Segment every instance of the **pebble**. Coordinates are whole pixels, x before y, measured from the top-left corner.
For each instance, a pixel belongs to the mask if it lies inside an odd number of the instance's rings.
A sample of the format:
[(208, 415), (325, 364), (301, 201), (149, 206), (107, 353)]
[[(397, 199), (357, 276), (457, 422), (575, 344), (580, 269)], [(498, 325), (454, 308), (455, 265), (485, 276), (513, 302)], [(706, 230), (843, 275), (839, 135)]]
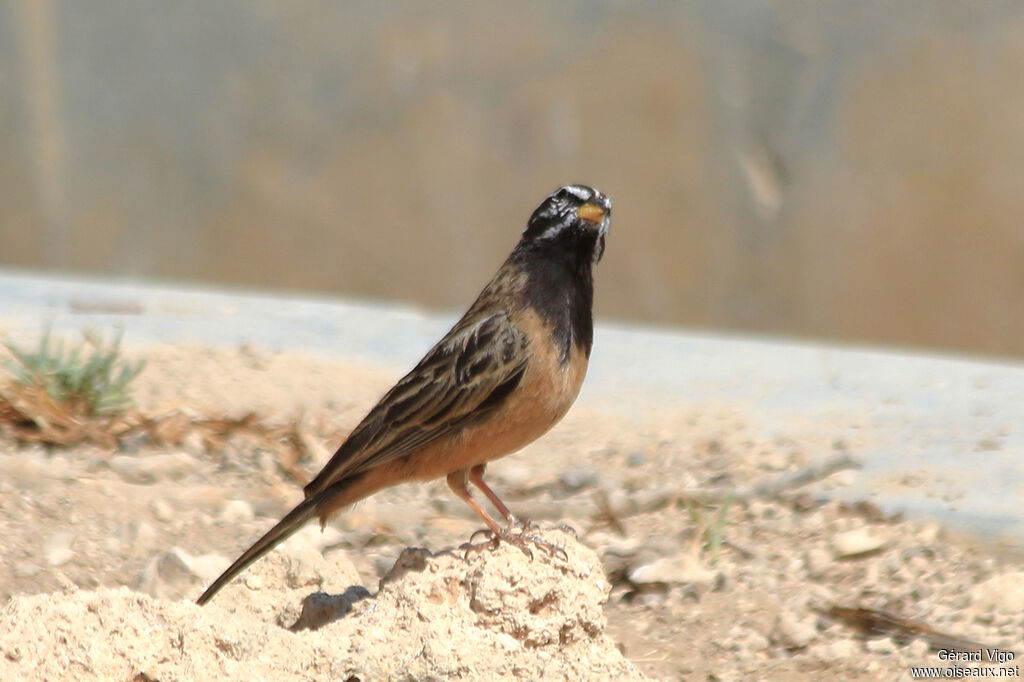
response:
[(914, 660), (923, 660), (928, 654), (930, 650), (929, 644), (924, 639), (915, 639), (908, 644), (906, 648), (906, 652), (909, 657)]
[(536, 478), (535, 472), (526, 464), (515, 462), (502, 463), (500, 467), (494, 467), (494, 475), (496, 480), (506, 486), (514, 488), (527, 486), (532, 481)]
[(70, 561), (74, 556), (74, 552), (71, 548), (71, 544), (74, 536), (68, 532), (59, 532), (50, 536), (43, 544), (43, 552), (46, 562), (51, 566), (60, 566)]
[(815, 618), (811, 616), (799, 619), (792, 613), (787, 611), (779, 614), (777, 618), (773, 635), (773, 639), (789, 648), (805, 648), (818, 634), (815, 624)]
[[(254, 455), (258, 469), (266, 475), (271, 476), (275, 476), (279, 471), (279, 460), (277, 454), (265, 449), (258, 449)], [(247, 464), (240, 469), (245, 470), (251, 467)]]
[(751, 631), (747, 633), (745, 640), (747, 649), (753, 651), (763, 651), (769, 647), (770, 643), (767, 637), (760, 633), (755, 631)]
[(770, 471), (781, 471), (787, 468), (790, 464), (788, 455), (780, 452), (771, 452), (763, 456), (758, 463), (759, 469)]
[(805, 554), (804, 561), (804, 565), (809, 576), (815, 579), (820, 578), (827, 572), (831, 565), (832, 561), (832, 555), (824, 549), (820, 548), (812, 548)]
[(206, 455), (206, 445), (205, 440), (201, 432), (197, 429), (192, 429), (183, 439), (181, 445), (182, 449), (194, 457), (201, 457)]
[(891, 638), (887, 637), (882, 637), (865, 640), (865, 647), (869, 652), (879, 654), (891, 654), (895, 652), (897, 647)]
[(828, 652), (830, 658), (839, 660), (852, 658), (858, 655), (857, 644), (853, 639), (845, 638), (831, 642), (828, 646)]
[(318, 524), (306, 524), (287, 541), (288, 545), (298, 551), (306, 549), (311, 549), (321, 554), (326, 548), (341, 544), (346, 537), (342, 532), (330, 525), (321, 530)]
[(220, 555), (213, 554), (201, 555), (192, 555), (180, 548), (174, 547), (153, 557), (143, 570), (138, 586), (139, 591), (158, 598), (178, 599), (191, 594), (199, 587), (208, 584), (228, 565), (228, 559)]
[(157, 543), (158, 534), (153, 525), (146, 521), (142, 520), (132, 522), (130, 531), (132, 540), (131, 543), (136, 550), (141, 549), (145, 549), (153, 546)]
[(198, 468), (197, 460), (183, 452), (143, 456), (139, 455), (116, 455), (108, 461), (110, 468), (125, 482), (141, 484), (149, 484), (169, 480), (179, 480), (193, 474)]
[[(860, 582), (862, 588), (872, 588), (876, 586), (879, 580), (880, 569), (877, 562), (872, 562), (867, 564), (862, 578)], [(920, 591), (922, 586), (918, 586), (916, 589), (919, 596), (923, 596)]]
[(150, 504), (154, 515), (157, 520), (164, 523), (170, 522), (175, 516), (175, 512), (169, 503), (165, 499), (157, 498)]
[(858, 528), (853, 530), (840, 533), (834, 537), (831, 544), (835, 558), (840, 559), (846, 559), (864, 556), (881, 550), (887, 545), (888, 541), (879, 531), (868, 528)]
[(585, 488), (597, 486), (601, 478), (599, 473), (593, 469), (583, 468), (575, 468), (563, 472), (559, 477), (559, 482), (564, 490), (568, 492), (576, 492)]
[(224, 524), (233, 525), (253, 520), (255, 518), (255, 514), (251, 504), (243, 500), (230, 500), (222, 507), (219, 517)]
[(975, 586), (970, 591), (970, 595), (974, 608), (979, 611), (992, 613), (996, 612), (1017, 614), (1024, 613), (1024, 571), (1018, 571), (998, 574)]
[(31, 562), (23, 561), (15, 564), (13, 568), (13, 573), (16, 578), (31, 578), (43, 572), (43, 567)]
[(919, 540), (926, 545), (934, 544), (939, 538), (941, 534), (942, 528), (938, 523), (926, 523), (919, 529), (916, 535), (918, 540)]
[(690, 554), (683, 553), (670, 557), (663, 557), (637, 567), (630, 571), (629, 580), (633, 583), (639, 585), (659, 583), (672, 584), (680, 584), (687, 583), (702, 587), (711, 587), (716, 579), (718, 573), (707, 568), (696, 558)]

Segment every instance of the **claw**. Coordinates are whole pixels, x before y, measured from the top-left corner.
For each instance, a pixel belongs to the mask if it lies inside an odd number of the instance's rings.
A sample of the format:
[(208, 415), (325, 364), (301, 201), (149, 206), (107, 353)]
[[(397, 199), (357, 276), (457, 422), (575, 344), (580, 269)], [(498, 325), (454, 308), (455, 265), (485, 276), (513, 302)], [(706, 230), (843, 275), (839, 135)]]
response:
[(488, 528), (482, 528), (472, 533), (469, 539), (469, 544), (473, 544), (475, 539), (478, 535), (483, 534), (488, 536), (492, 538), (495, 537), (493, 532)]
[[(546, 550), (551, 557), (559, 555), (568, 562), (568, 554), (563, 548), (526, 531), (538, 529), (536, 525), (528, 521), (522, 522), (514, 519), (509, 525), (495, 533), (489, 529), (480, 529), (472, 534), (468, 543), (462, 546), (465, 551), (464, 558), (468, 558), (470, 552), (478, 552), (487, 549), (493, 550), (503, 541), (523, 551), (532, 561), (534, 557), (529, 544)], [(473, 540), (480, 534), (485, 534), (489, 536), (488, 540), (477, 543)], [(570, 528), (567, 530), (575, 535), (575, 531)]]
[[(524, 543), (528, 541), (541, 548), (547, 550), (552, 557), (557, 554), (561, 554), (562, 558), (567, 561), (568, 556), (565, 550), (561, 547), (548, 542), (534, 535), (520, 534), (515, 536), (515, 544), (519, 542)], [(527, 551), (523, 546), (519, 547), (525, 551)], [(532, 560), (532, 553), (530, 555)]]
[(563, 523), (556, 527), (557, 529), (572, 535), (575, 539), (579, 539), (579, 535), (575, 528), (567, 524)]
[(509, 520), (509, 527), (510, 529), (514, 528), (520, 531), (520, 533), (524, 533), (527, 531), (536, 531), (540, 529), (537, 524), (528, 519), (520, 520), (513, 516)]
[[(463, 544), (460, 548), (464, 550), (463, 559), (468, 561), (470, 554), (480, 552), (486, 549), (494, 550), (498, 545), (498, 537), (492, 534), (490, 538), (484, 542), (474, 543), (471, 541)], [(476, 531), (471, 538), (476, 535), (482, 531)], [(485, 532), (490, 532), (489, 529)]]

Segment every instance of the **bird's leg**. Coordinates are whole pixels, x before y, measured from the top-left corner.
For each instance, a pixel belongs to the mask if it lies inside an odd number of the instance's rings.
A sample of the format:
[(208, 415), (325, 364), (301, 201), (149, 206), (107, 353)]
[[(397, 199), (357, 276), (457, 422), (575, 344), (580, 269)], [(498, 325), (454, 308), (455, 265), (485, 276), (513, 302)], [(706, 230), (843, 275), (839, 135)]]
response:
[[(491, 542), (483, 544), (486, 546), (501, 540), (517, 547), (532, 558), (532, 552), (525, 546), (529, 543), (547, 550), (551, 555), (560, 554), (567, 559), (566, 553), (563, 548), (548, 542), (535, 535), (526, 532), (537, 527), (528, 521), (518, 521), (497, 495), (483, 480), (485, 465), (481, 464), (470, 468), (467, 479), (484, 493), (509, 524), (504, 528), (496, 529), (489, 523)], [(449, 485), (462, 497), (462, 493), (455, 489), (452, 479), (458, 474), (457, 480), (464, 490), (465, 494), (464, 498), (486, 521), (492, 518), (485, 514), (471, 497), (465, 486), (467, 477), (466, 470), (448, 475)], [(471, 549), (482, 549), (482, 546), (472, 546)]]
[(518, 529), (522, 531), (529, 530), (534, 530), (538, 527), (529, 520), (521, 521), (515, 517), (509, 509), (498, 496), (486, 483), (483, 479), (486, 464), (482, 464), (474, 466), (470, 469), (468, 477), (469, 481), (480, 490), (481, 490), (488, 499), (503, 517), (510, 527)]
[(499, 525), (480, 505), (472, 496), (467, 486), (467, 471), (463, 469), (452, 472), (447, 477), (447, 482), (449, 486), (453, 491), (459, 497), (483, 520), (490, 530), (496, 537), (499, 534), (501, 529)]

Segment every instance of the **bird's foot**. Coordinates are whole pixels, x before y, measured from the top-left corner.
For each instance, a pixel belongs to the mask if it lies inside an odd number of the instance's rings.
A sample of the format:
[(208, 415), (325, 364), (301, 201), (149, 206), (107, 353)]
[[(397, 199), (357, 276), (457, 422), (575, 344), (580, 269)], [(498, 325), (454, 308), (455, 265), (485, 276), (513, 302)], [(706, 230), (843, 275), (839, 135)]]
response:
[[(482, 529), (473, 533), (470, 538), (469, 542), (463, 544), (460, 548), (464, 550), (464, 558), (468, 559), (471, 553), (477, 553), (487, 549), (494, 550), (499, 544), (498, 536), (488, 529)], [(483, 533), (488, 535), (488, 539), (481, 542), (474, 542), (474, 538)]]
[(517, 530), (520, 534), (524, 534), (529, 531), (537, 531), (540, 529), (539, 525), (528, 519), (519, 519), (514, 516), (510, 516), (508, 528)]
[(573, 536), (574, 539), (579, 539), (579, 535), (575, 528), (567, 524), (563, 523), (556, 527), (557, 529), (562, 531)]
[[(470, 538), (470, 542), (464, 545), (466, 558), (472, 552), (477, 552), (487, 549), (494, 550), (502, 541), (518, 548), (532, 560), (533, 556), (531, 546), (538, 547), (547, 551), (550, 556), (561, 555), (563, 559), (568, 560), (568, 556), (564, 548), (551, 543), (528, 531), (538, 530), (538, 526), (529, 521), (519, 521), (513, 518), (509, 525), (495, 532), (490, 529), (483, 529), (476, 531)], [(474, 539), (481, 534), (485, 535), (489, 538), (482, 542), (474, 543)]]

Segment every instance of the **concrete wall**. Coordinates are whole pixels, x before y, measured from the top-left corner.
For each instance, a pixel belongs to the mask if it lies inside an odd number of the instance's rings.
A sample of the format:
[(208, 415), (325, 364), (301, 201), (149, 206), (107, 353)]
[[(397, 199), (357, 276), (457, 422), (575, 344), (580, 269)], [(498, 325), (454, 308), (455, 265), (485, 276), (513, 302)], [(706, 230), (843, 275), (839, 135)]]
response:
[(322, 2), (0, 0), (0, 262), (147, 277), (321, 290), (457, 307), (465, 305), (509, 250), (531, 209), (546, 192), (565, 182), (592, 182), (615, 201), (613, 232), (598, 277), (599, 315), (692, 325), (1020, 354), (1024, 346), (1024, 6), (1020, 2), (775, 0), (771, 1), (434, 3)]

